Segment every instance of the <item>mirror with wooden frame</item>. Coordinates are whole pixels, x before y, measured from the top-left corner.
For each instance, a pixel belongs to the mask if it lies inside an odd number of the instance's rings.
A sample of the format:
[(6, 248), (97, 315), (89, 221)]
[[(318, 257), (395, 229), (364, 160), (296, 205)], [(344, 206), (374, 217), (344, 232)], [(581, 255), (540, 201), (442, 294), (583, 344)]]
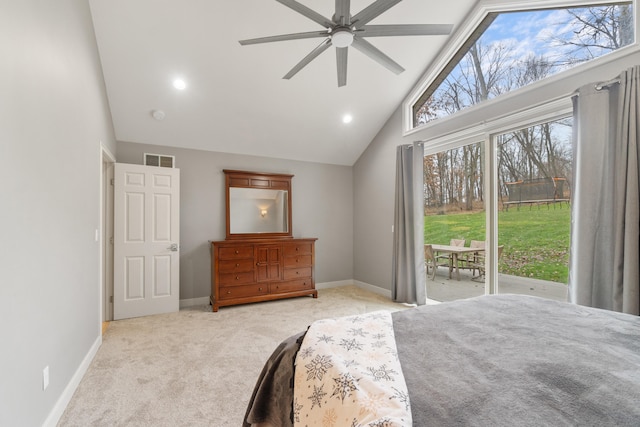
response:
[(292, 237), (291, 206), (291, 183), (293, 175), (230, 170), (222, 170), (225, 174), (226, 202), (226, 239), (235, 239)]

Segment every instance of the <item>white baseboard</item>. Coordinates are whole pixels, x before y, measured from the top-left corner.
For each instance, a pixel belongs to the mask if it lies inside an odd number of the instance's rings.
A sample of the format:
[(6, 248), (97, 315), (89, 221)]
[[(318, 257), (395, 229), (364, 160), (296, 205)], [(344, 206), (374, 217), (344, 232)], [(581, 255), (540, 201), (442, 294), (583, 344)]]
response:
[(391, 290), (385, 289), (363, 282), (354, 280), (353, 283), (357, 286), (361, 288), (380, 295), (385, 297), (389, 299), (391, 299)]
[(333, 288), (337, 287), (354, 285), (355, 284), (353, 280), (344, 280), (340, 281), (326, 282), (320, 283), (316, 283), (315, 286), (316, 289), (324, 289)]
[(344, 286), (354, 285), (360, 288), (383, 296), (387, 298), (391, 299), (391, 291), (386, 289), (381, 288), (370, 284), (352, 279), (353, 280), (348, 280), (329, 282), (320, 283), (316, 283), (316, 289), (323, 289)]
[(91, 347), (59, 398), (43, 424), (43, 427), (55, 427), (58, 423), (78, 386), (89, 367), (102, 343), (102, 335), (99, 335)]
[(179, 303), (179, 307), (182, 308), (197, 306), (202, 305), (208, 305), (210, 302), (210, 298), (211, 297), (207, 296), (206, 297), (202, 297), (189, 299), (180, 300)]
[[(367, 283), (354, 280), (353, 283), (357, 286), (361, 288), (378, 294), (387, 298), (391, 300), (392, 298), (392, 294), (391, 290), (381, 288)], [(426, 303), (427, 305), (431, 305), (440, 304), (440, 301), (432, 300), (427, 298)], [(406, 304), (412, 306), (412, 304)]]

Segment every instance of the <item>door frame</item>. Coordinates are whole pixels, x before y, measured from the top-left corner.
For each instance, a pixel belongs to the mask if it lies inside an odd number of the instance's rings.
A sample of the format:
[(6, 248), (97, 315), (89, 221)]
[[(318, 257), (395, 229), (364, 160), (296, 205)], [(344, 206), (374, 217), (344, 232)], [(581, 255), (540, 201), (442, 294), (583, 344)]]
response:
[(112, 300), (113, 292), (113, 243), (112, 239), (113, 235), (113, 200), (114, 196), (113, 177), (113, 170), (116, 160), (112, 153), (100, 142), (100, 241), (99, 245), (100, 285), (100, 323), (113, 320), (113, 304)]

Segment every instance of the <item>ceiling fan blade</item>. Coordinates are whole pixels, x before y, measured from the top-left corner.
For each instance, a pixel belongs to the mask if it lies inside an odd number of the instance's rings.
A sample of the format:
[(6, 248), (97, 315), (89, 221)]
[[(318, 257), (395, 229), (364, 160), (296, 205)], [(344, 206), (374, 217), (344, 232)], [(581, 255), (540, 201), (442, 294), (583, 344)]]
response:
[(331, 20), (326, 18), (313, 10), (302, 4), (294, 0), (275, 0), (280, 3), (290, 8), (306, 17), (319, 24), (326, 28), (332, 27), (333, 23)]
[(323, 52), (329, 47), (331, 46), (331, 40), (332, 39), (328, 38), (306, 56), (287, 73), (282, 79), (290, 79), (314, 59)]
[(398, 36), (415, 36), (438, 35), (446, 35), (450, 34), (454, 26), (450, 24), (401, 24), (399, 25), (366, 25), (360, 28), (359, 32), (356, 34), (362, 37), (375, 37)]
[(351, 20), (357, 30), (369, 22), (377, 17), (392, 7), (397, 4), (403, 0), (377, 0), (354, 16), (353, 16)]
[(350, 0), (335, 0), (335, 10), (334, 21), (340, 25), (344, 25), (347, 26), (351, 24), (350, 7)]
[(244, 46), (245, 45), (274, 42), (283, 41), (303, 39), (312, 38), (323, 37), (327, 37), (330, 33), (327, 31), (313, 31), (309, 32), (297, 33), (281, 35), (264, 37), (244, 40), (240, 40), (239, 43)]
[(402, 67), (378, 49), (363, 39), (361, 38), (354, 38), (352, 45), (354, 47), (377, 62), (396, 74), (401, 74), (405, 69)]
[(347, 68), (348, 48), (336, 48), (337, 73), (338, 87), (346, 86), (347, 74)]

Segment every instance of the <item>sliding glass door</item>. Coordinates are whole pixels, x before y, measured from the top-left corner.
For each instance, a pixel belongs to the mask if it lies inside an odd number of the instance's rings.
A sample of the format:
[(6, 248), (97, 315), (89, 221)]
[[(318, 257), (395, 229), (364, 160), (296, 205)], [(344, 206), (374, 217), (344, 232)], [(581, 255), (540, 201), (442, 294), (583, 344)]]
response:
[(530, 125), (516, 126), (507, 131), (486, 133), (484, 141), (468, 144), (451, 141), (441, 150), (433, 150), (424, 156), (425, 262), (427, 266), (427, 297), (434, 300), (447, 301), (492, 293), (513, 293), (533, 295), (566, 301), (570, 241), (572, 170), (571, 120), (563, 117)]
[(425, 243), (433, 254), (433, 258), (427, 261), (427, 298), (439, 301), (447, 301), (481, 295), (485, 294), (485, 286), (478, 269), (473, 268), (475, 252), (466, 252), (466, 249), (446, 248), (448, 246), (459, 246), (467, 248), (480, 242), (483, 247), (485, 240), (486, 220), (484, 198), (484, 151), (482, 143), (474, 143), (428, 155), (424, 159), (424, 201), (425, 223)]
[(566, 300), (570, 241), (572, 169), (571, 118), (541, 123), (498, 135), (493, 138), (497, 145), (498, 225), (498, 293), (529, 294), (559, 300)]

